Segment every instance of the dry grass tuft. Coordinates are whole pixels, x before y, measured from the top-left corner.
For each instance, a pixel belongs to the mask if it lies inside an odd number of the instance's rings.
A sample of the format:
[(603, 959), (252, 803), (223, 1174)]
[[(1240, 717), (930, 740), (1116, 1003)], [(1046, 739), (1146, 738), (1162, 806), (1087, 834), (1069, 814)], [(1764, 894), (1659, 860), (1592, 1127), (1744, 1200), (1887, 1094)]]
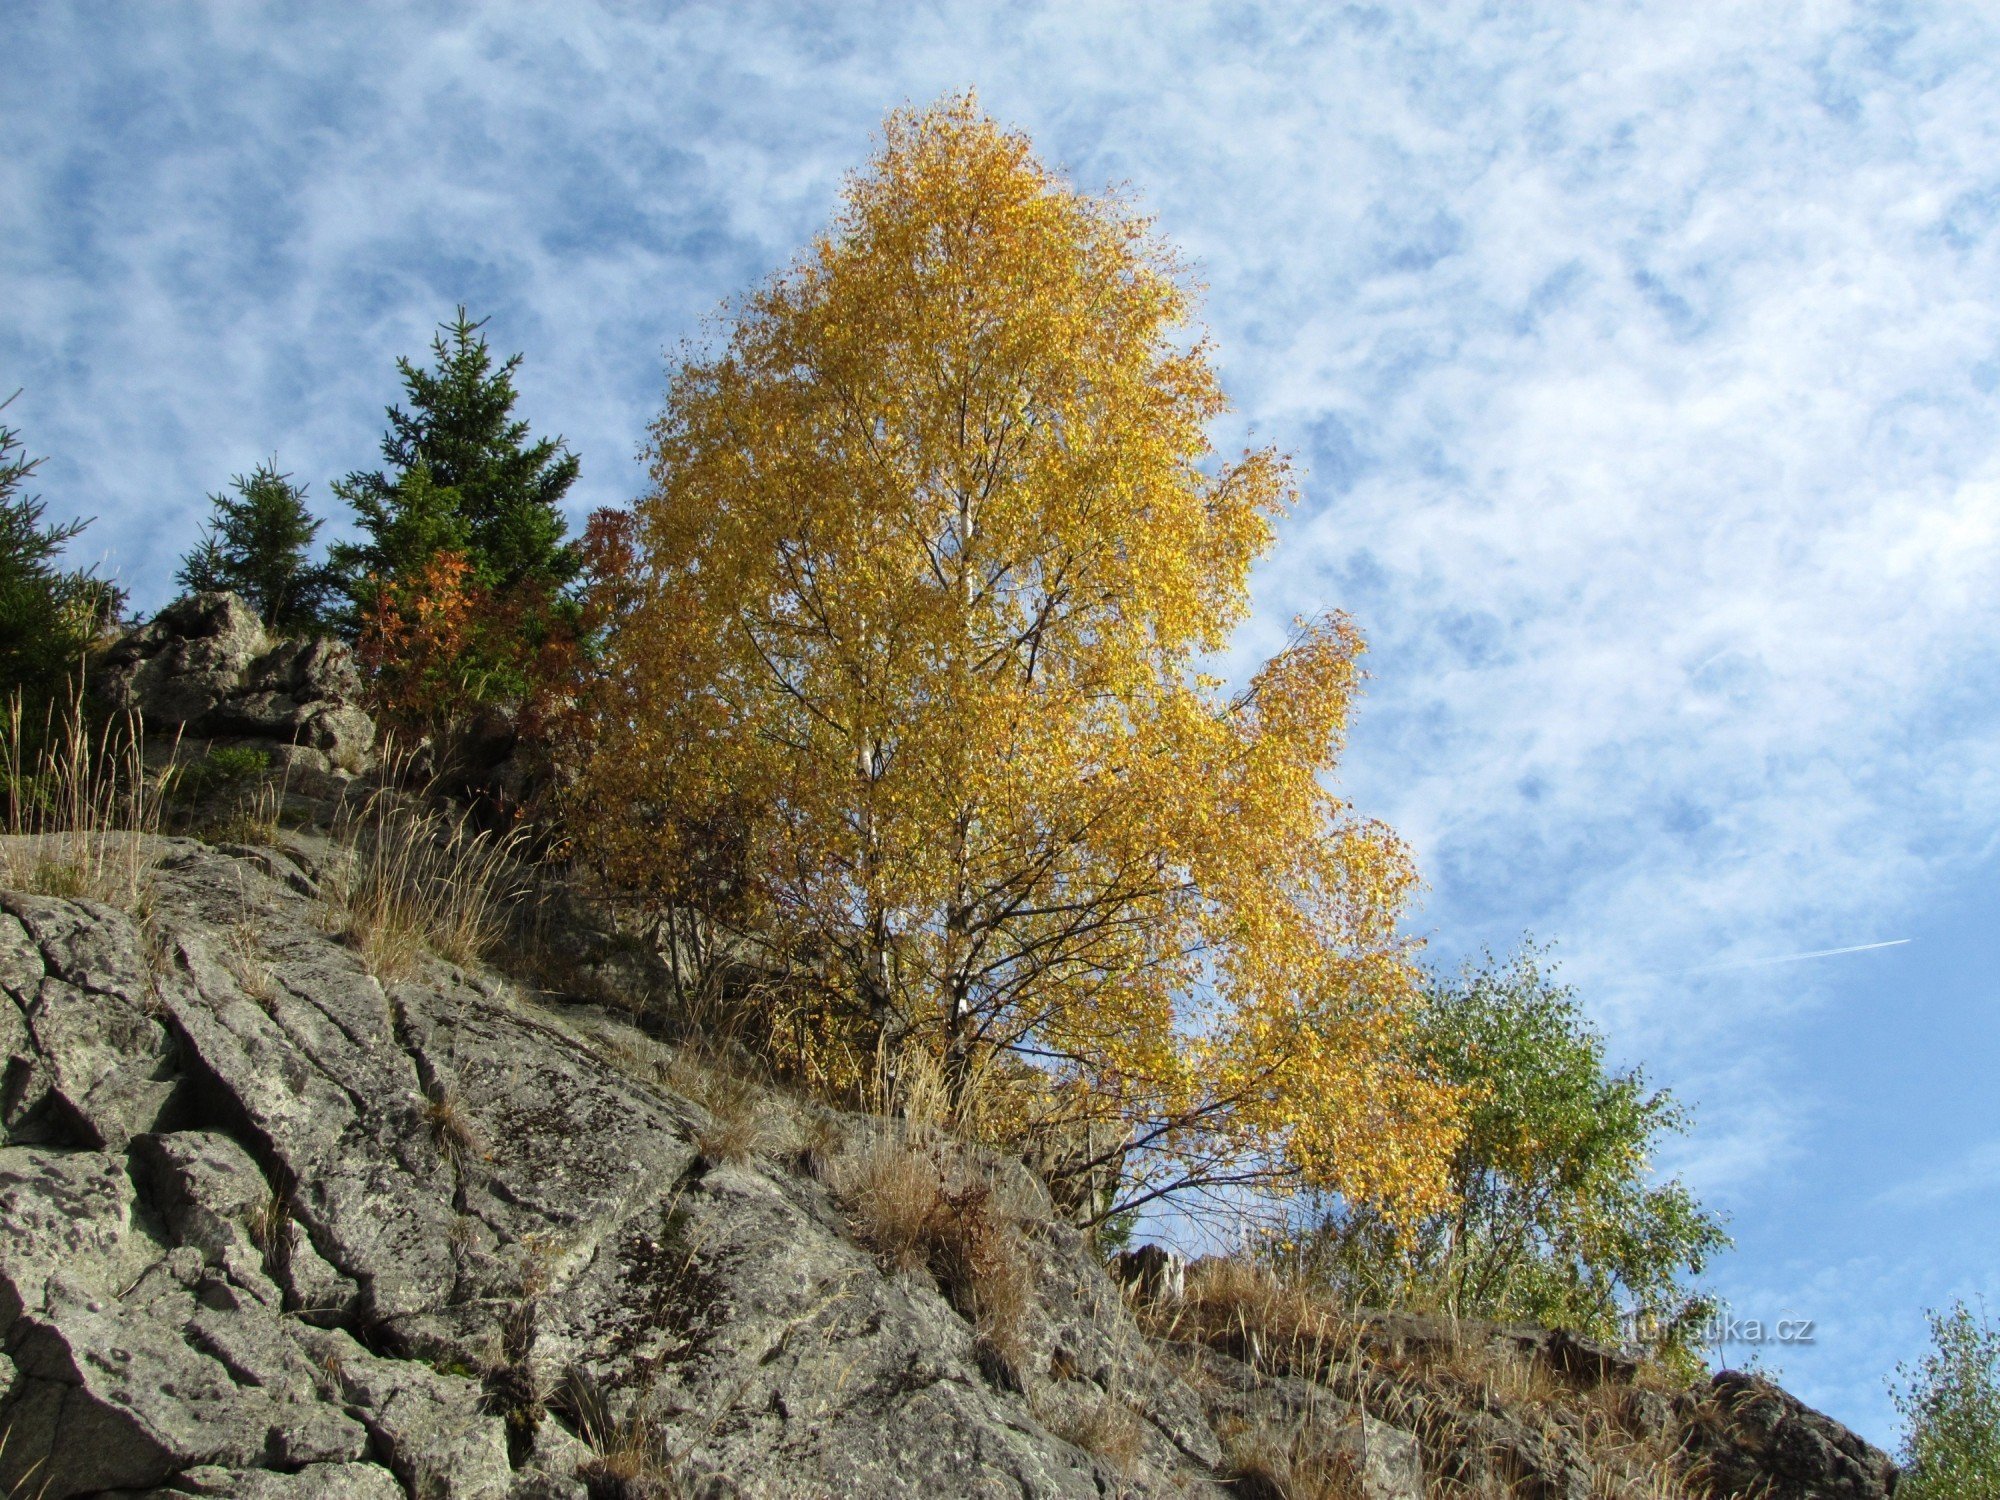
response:
[(245, 1215), (245, 1228), (261, 1255), (265, 1273), (282, 1286), (291, 1260), (294, 1230), (288, 1201), (283, 1193), (274, 1189)]
[[(1464, 1449), (1468, 1413), (1506, 1413), (1546, 1459), (1490, 1454), (1488, 1472), (1452, 1478), (1433, 1473), (1431, 1494), (1474, 1497), (1527, 1483), (1532, 1474), (1569, 1462), (1588, 1475), (1595, 1500), (1686, 1500), (1671, 1402), (1659, 1375), (1583, 1388), (1556, 1373), (1501, 1329), (1442, 1317), (1400, 1319), (1346, 1308), (1308, 1284), (1281, 1275), (1248, 1255), (1202, 1259), (1189, 1266), (1182, 1300), (1138, 1303), (1134, 1309), (1144, 1328), (1182, 1354), (1190, 1381), (1203, 1380), (1197, 1347), (1208, 1347), (1242, 1360), (1265, 1375), (1307, 1378), (1374, 1417), (1415, 1434), (1428, 1461), (1450, 1466)], [(1353, 1449), (1339, 1440), (1340, 1429), (1308, 1420), (1297, 1429), (1249, 1423), (1223, 1435), (1236, 1491), (1252, 1495), (1341, 1497), (1357, 1493)]]
[(1479, 1399), (1503, 1407), (1550, 1407), (1574, 1397), (1573, 1388), (1536, 1359), (1517, 1350), (1494, 1343), (1460, 1337), (1445, 1355), (1431, 1364), (1427, 1373), (1448, 1376), (1476, 1393)]
[(1361, 1331), (1347, 1312), (1244, 1255), (1198, 1259), (1187, 1268), (1182, 1297), (1141, 1304), (1135, 1310), (1149, 1333), (1168, 1342), (1203, 1344), (1235, 1357), (1264, 1373), (1318, 1379), (1356, 1359)]
[(202, 830), (208, 842), (263, 846), (275, 846), (282, 831), (286, 792), (282, 782), (266, 779), (235, 801), (227, 811)]
[(279, 987), (276, 978), (266, 960), (266, 952), (256, 926), (242, 920), (231, 927), (227, 935), (224, 962), (242, 992), (268, 1014), (274, 1013)]
[(1010, 1212), (992, 1178), (952, 1163), (942, 1145), (926, 1149), (887, 1132), (833, 1165), (831, 1187), (854, 1211), (862, 1237), (890, 1263), (904, 1270), (927, 1270), (957, 1310), (972, 1323), (981, 1351), (1010, 1383), (1020, 1386), (1026, 1361), (1028, 1324), (1035, 1305), (1032, 1267), (1015, 1213)]
[(1665, 1393), (1643, 1378), (1630, 1387), (1606, 1383), (1570, 1396), (1570, 1408), (1580, 1417), (1580, 1444), (1592, 1473), (1592, 1500), (1685, 1500), (1704, 1491), (1698, 1477), (1684, 1474), (1683, 1432)]
[(572, 1367), (552, 1397), (552, 1404), (570, 1417), (580, 1437), (597, 1455), (576, 1470), (592, 1500), (678, 1500), (688, 1492), (681, 1465), (675, 1460), (664, 1433), (644, 1416), (629, 1410), (622, 1420), (614, 1417), (602, 1390), (584, 1369)]
[(423, 1109), (423, 1114), (437, 1148), (455, 1174), (462, 1171), (466, 1164), (482, 1156), (482, 1148), (457, 1092), (439, 1083), (432, 1087)]
[(710, 1116), (709, 1123), (698, 1133), (697, 1144), (703, 1156), (713, 1164), (739, 1162), (774, 1148), (780, 1135), (777, 1108), (766, 1089), (726, 1065), (683, 1046), (663, 1069), (662, 1084), (700, 1106)]
[(1129, 1404), (1112, 1393), (1106, 1392), (1069, 1416), (1042, 1416), (1043, 1423), (1057, 1437), (1101, 1459), (1120, 1475), (1129, 1474), (1140, 1454), (1144, 1433), (1144, 1419)]
[(510, 1432), (510, 1444), (530, 1440), (557, 1398), (536, 1356), (542, 1300), (550, 1287), (555, 1253), (553, 1243), (533, 1235), (525, 1240), (516, 1293), (502, 1310), (479, 1363), (487, 1408), (502, 1416)]
[(1310, 1420), (1287, 1428), (1263, 1423), (1247, 1424), (1222, 1432), (1225, 1465), (1232, 1492), (1258, 1500), (1365, 1500), (1367, 1492), (1352, 1450), (1330, 1439), (1330, 1432)]
[(840, 1116), (831, 1110), (803, 1104), (795, 1110), (790, 1159), (795, 1171), (822, 1181), (829, 1179), (848, 1144), (848, 1130)]
[(385, 982), (413, 973), (427, 952), (468, 967), (479, 961), (499, 943), (509, 906), (524, 886), (517, 859), (519, 835), (498, 837), (473, 829), (462, 815), (417, 805), (385, 788), (336, 818), (334, 834), (342, 849), (321, 880), (330, 926), (354, 944), (370, 972)]
[(51, 712), (38, 737), (26, 721), (18, 694), (10, 700), (4, 729), (0, 729), (0, 802), (4, 802), (4, 833), (17, 836), (0, 856), (0, 881), (15, 889), (62, 898), (97, 900), (131, 909), (141, 905), (156, 856), (152, 838), (160, 828), (161, 802), (145, 773), (142, 730), (135, 718), (121, 718), (94, 732), (81, 712), (80, 690), (66, 709)]
[(835, 1164), (832, 1187), (856, 1212), (865, 1239), (886, 1261), (903, 1270), (927, 1267), (932, 1244), (945, 1216), (943, 1166), (938, 1157), (885, 1134)]

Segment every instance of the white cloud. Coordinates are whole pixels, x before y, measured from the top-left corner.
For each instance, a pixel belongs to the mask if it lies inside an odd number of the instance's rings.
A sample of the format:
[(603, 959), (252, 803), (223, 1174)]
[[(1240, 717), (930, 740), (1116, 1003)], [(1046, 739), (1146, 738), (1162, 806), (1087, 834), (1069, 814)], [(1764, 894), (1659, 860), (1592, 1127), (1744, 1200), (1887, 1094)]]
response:
[(1895, 1185), (1880, 1195), (1879, 1201), (1884, 1207), (1938, 1206), (1972, 1194), (1990, 1194), (2000, 1187), (2000, 1139), (1977, 1145), (1951, 1161)]

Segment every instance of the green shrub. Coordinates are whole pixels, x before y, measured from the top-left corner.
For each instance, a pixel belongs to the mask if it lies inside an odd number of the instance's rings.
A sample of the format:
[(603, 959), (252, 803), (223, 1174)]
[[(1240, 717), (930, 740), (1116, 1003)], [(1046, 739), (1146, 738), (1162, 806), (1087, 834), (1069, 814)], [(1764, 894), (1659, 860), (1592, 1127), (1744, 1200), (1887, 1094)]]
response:
[(1956, 1500), (2000, 1496), (2000, 1330), (1959, 1300), (1948, 1313), (1928, 1313), (1933, 1348), (1915, 1367), (1898, 1367), (1908, 1386), (1891, 1390), (1906, 1427), (1902, 1458), (1906, 1470), (1897, 1491), (1900, 1500)]
[(1460, 1314), (1560, 1326), (1601, 1339), (1640, 1341), (1691, 1372), (1698, 1367), (1699, 1338), (1714, 1304), (1687, 1283), (1727, 1241), (1720, 1223), (1677, 1181), (1653, 1183), (1649, 1165), (1659, 1138), (1686, 1129), (1687, 1114), (1666, 1090), (1649, 1090), (1639, 1070), (1614, 1071), (1570, 988), (1555, 982), (1529, 943), (1515, 956), (1430, 982), (1408, 1043), (1422, 1072), (1465, 1090), (1470, 1103), (1466, 1132), (1450, 1168), (1457, 1206), (1414, 1225), (1396, 1225), (1376, 1212), (1340, 1202), (1322, 1205), (1300, 1248), (1306, 1270), (1371, 1305), (1420, 1305)]
[(267, 751), (251, 746), (225, 746), (212, 749), (203, 756), (178, 768), (170, 785), (170, 794), (175, 801), (185, 804), (198, 803), (219, 792), (232, 790), (267, 773), (271, 766), (271, 756)]

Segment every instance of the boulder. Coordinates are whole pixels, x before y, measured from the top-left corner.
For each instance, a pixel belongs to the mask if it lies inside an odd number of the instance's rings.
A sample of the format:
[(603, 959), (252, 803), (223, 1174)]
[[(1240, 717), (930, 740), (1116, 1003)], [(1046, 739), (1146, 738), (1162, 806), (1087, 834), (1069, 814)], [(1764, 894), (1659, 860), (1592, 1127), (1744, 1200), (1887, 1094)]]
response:
[(1764, 1377), (1744, 1372), (1724, 1371), (1715, 1375), (1707, 1392), (1682, 1398), (1683, 1450), (1691, 1477), (1718, 1495), (1753, 1494), (1773, 1500), (1887, 1500), (1897, 1486), (1897, 1469), (1889, 1457), (1832, 1419), (1808, 1407)]
[(150, 730), (179, 731), (198, 738), (257, 738), (305, 746), (326, 756), (330, 763), (348, 771), (365, 769), (374, 746), (377, 729), (361, 705), (362, 683), (351, 649), (330, 637), (274, 641), (250, 606), (234, 593), (202, 593), (178, 600), (109, 648), (94, 687), (101, 704), (112, 711), (135, 713)]
[(240, 690), (252, 665), (271, 650), (271, 642), (258, 616), (237, 594), (203, 592), (174, 601), (150, 622), (127, 634), (108, 650), (96, 688), (105, 704), (115, 711), (138, 713), (149, 725), (188, 726), (198, 724)]

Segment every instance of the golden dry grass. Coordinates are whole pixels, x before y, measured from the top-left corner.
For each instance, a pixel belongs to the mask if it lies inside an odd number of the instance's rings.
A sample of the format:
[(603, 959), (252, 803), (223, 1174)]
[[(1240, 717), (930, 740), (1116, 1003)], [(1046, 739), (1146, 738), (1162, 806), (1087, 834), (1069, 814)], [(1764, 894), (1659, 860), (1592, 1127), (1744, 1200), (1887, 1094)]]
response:
[(927, 1145), (886, 1129), (835, 1162), (830, 1173), (832, 1189), (853, 1211), (861, 1237), (891, 1264), (904, 1270), (926, 1270), (953, 1304), (972, 1324), (981, 1347), (1017, 1385), (1025, 1363), (1028, 1325), (1035, 1306), (1032, 1265), (1022, 1240), (1017, 1214), (991, 1176), (969, 1167), (940, 1141)]
[(94, 730), (81, 711), (80, 694), (63, 710), (52, 710), (38, 735), (26, 721), (18, 695), (10, 701), (0, 736), (0, 831), (13, 836), (0, 854), (0, 883), (36, 894), (101, 901), (131, 909), (141, 905), (157, 853), (153, 837), (160, 829), (161, 797), (146, 773), (142, 730), (136, 719), (124, 716)]
[(774, 1149), (782, 1141), (781, 1107), (768, 1089), (720, 1061), (685, 1046), (677, 1049), (661, 1071), (661, 1083), (700, 1106), (710, 1118), (697, 1134), (697, 1146), (708, 1161), (715, 1163), (735, 1163)]
[(286, 795), (284, 780), (265, 779), (234, 800), (230, 807), (200, 833), (211, 843), (232, 843), (256, 846), (268, 846), (276, 843), (282, 830)]
[(289, 1203), (282, 1192), (274, 1189), (244, 1215), (245, 1229), (261, 1255), (266, 1274), (282, 1284), (284, 1272), (290, 1261), (294, 1231)]
[(682, 1467), (676, 1460), (663, 1431), (635, 1410), (628, 1410), (622, 1419), (615, 1417), (601, 1389), (581, 1367), (572, 1367), (551, 1395), (551, 1403), (567, 1413), (582, 1440), (592, 1449), (594, 1456), (578, 1467), (578, 1477), (584, 1480), (594, 1500), (677, 1500), (687, 1492)]
[(1199, 1259), (1188, 1267), (1181, 1298), (1140, 1305), (1136, 1310), (1146, 1331), (1167, 1342), (1202, 1344), (1241, 1359), (1262, 1373), (1318, 1378), (1357, 1359), (1361, 1328), (1346, 1310), (1281, 1276), (1247, 1255)]
[[(1661, 1410), (1671, 1384), (1664, 1373), (1642, 1366), (1635, 1383), (1588, 1386), (1570, 1382), (1489, 1325), (1429, 1317), (1412, 1338), (1275, 1271), (1251, 1256), (1200, 1259), (1189, 1267), (1181, 1300), (1137, 1301), (1134, 1310), (1147, 1332), (1180, 1355), (1186, 1377), (1199, 1386), (1205, 1375), (1195, 1348), (1206, 1347), (1242, 1360), (1265, 1375), (1308, 1378), (1381, 1420), (1416, 1434), (1427, 1455), (1456, 1448), (1455, 1424), (1466, 1412), (1505, 1412), (1549, 1455), (1565, 1454), (1590, 1476), (1594, 1500), (1687, 1500), (1698, 1491), (1681, 1473), (1679, 1424)], [(1314, 1451), (1310, 1439), (1288, 1429), (1246, 1426), (1224, 1435), (1235, 1484), (1243, 1494), (1346, 1496), (1343, 1458)], [(1429, 1493), (1441, 1496), (1486, 1495), (1487, 1488), (1431, 1475)]]
[(1051, 1433), (1104, 1461), (1116, 1474), (1130, 1474), (1143, 1445), (1144, 1421), (1140, 1414), (1113, 1392), (1105, 1392), (1065, 1416), (1046, 1411), (1046, 1403), (1037, 1403), (1037, 1414)]
[(439, 1153), (455, 1173), (462, 1171), (467, 1164), (482, 1157), (483, 1149), (457, 1091), (441, 1084), (430, 1088), (423, 1110), (423, 1115)]
[(499, 944), (510, 904), (522, 888), (517, 835), (497, 836), (475, 829), (458, 813), (423, 804), (381, 788), (335, 818), (334, 836), (339, 848), (320, 881), (330, 926), (355, 946), (369, 971), (384, 982), (408, 976), (429, 953), (459, 965), (475, 965)]
[(269, 1014), (274, 1011), (279, 990), (277, 979), (269, 965), (257, 928), (248, 921), (239, 921), (228, 930), (225, 941), (224, 962), (241, 991)]
[(1311, 1421), (1283, 1427), (1263, 1422), (1226, 1426), (1221, 1433), (1225, 1467), (1233, 1492), (1258, 1500), (1366, 1500), (1367, 1493), (1352, 1451), (1332, 1440), (1333, 1434)]

